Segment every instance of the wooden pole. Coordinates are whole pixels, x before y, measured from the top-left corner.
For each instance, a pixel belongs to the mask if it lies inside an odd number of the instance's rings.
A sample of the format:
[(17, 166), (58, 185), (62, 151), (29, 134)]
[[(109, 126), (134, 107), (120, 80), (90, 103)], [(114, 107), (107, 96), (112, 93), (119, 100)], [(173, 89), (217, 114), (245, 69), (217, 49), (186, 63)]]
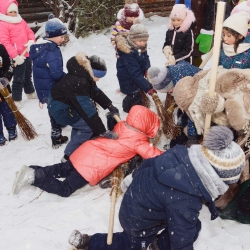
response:
[[(212, 97), (214, 96), (215, 87), (217, 75), (217, 71), (219, 60), (220, 50), (221, 46), (221, 42), (222, 26), (224, 19), (226, 3), (224, 2), (218, 2), (217, 5), (216, 21), (215, 30), (214, 42), (213, 53), (212, 63), (210, 80), (209, 85), (209, 96)], [(206, 113), (205, 124), (204, 131), (204, 135), (205, 137), (209, 129), (211, 124), (211, 118), (212, 114), (210, 113)]]
[(213, 53), (213, 48), (211, 48), (211, 49), (207, 54), (205, 58), (202, 62), (200, 66), (198, 67), (201, 69), (205, 68), (204, 67), (207, 63), (211, 57)]

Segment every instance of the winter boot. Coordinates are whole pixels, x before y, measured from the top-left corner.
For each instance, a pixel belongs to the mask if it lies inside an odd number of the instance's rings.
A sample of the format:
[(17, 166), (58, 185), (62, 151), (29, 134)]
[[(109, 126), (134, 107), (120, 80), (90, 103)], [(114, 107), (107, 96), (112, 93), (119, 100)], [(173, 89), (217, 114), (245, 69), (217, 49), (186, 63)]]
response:
[(18, 194), (23, 187), (33, 184), (35, 179), (35, 170), (25, 165), (21, 168), (21, 169), (16, 176), (16, 178), (13, 184), (13, 186), (12, 190), (13, 194)]
[(82, 250), (87, 250), (88, 248), (88, 246), (91, 236), (90, 236), (86, 234), (81, 234), (78, 230), (74, 230), (71, 235), (69, 239), (69, 243), (77, 248), (77, 249)]
[(69, 156), (65, 154), (61, 160), (62, 163), (64, 163), (68, 161), (69, 160)]
[(51, 138), (52, 140), (52, 148), (56, 149), (60, 147), (60, 146), (68, 141), (68, 137), (66, 136), (59, 135), (61, 136), (57, 138)]
[(0, 146), (6, 145), (5, 144), (7, 140), (4, 136), (3, 133), (0, 133)]
[(16, 127), (10, 127), (12, 128), (8, 128), (9, 140), (9, 141), (14, 140), (17, 138), (17, 132)]

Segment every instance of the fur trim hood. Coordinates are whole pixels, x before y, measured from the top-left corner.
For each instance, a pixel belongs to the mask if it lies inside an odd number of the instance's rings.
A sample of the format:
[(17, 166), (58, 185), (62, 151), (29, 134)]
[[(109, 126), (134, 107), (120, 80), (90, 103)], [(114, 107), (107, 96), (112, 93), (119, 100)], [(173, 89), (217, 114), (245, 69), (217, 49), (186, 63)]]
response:
[(128, 54), (132, 51), (132, 47), (128, 44), (128, 40), (127, 39), (128, 33), (126, 32), (119, 32), (115, 39), (115, 41), (117, 48), (118, 49), (123, 52), (123, 53)]
[[(94, 78), (94, 77), (91, 65), (89, 60), (87, 56), (83, 52), (79, 52), (76, 56), (70, 58), (68, 61), (66, 66), (68, 70), (68, 73), (75, 75), (78, 75), (82, 77), (87, 77), (86, 74), (87, 73), (93, 80)], [(83, 69), (85, 70), (82, 70)]]
[[(179, 28), (178, 27), (177, 32), (186, 32), (191, 26), (195, 21), (196, 20), (194, 14), (191, 10), (187, 9), (187, 15), (183, 21), (183, 22)], [(168, 24), (168, 29), (173, 30), (174, 28), (171, 18), (170, 17), (169, 26)]]

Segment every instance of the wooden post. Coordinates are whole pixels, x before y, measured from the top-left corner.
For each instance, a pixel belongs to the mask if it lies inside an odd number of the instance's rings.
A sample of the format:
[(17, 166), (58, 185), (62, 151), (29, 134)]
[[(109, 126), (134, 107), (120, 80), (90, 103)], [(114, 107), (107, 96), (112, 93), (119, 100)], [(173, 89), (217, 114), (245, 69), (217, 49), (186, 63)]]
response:
[[(221, 46), (221, 42), (222, 26), (224, 19), (226, 3), (224, 2), (218, 2), (217, 5), (216, 21), (215, 30), (214, 42), (213, 53), (212, 63), (210, 79), (209, 84), (209, 96), (212, 97), (214, 96), (215, 87), (217, 75), (217, 71)], [(206, 113), (205, 124), (204, 131), (204, 135), (205, 137), (209, 129), (211, 124), (211, 118), (212, 114), (210, 113)]]

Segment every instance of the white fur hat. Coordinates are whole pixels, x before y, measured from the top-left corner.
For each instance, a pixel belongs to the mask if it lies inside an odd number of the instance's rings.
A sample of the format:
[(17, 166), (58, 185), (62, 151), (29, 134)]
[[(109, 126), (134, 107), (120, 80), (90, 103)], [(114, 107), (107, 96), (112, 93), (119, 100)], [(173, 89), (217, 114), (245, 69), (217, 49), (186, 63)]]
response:
[(18, 7), (15, 3), (11, 3), (7, 9), (7, 13), (14, 11), (18, 13)]
[(223, 23), (223, 27), (227, 27), (232, 29), (233, 30), (237, 32), (243, 36), (246, 37), (248, 30), (248, 21), (250, 20), (250, 16), (247, 12), (243, 11), (241, 11), (239, 12), (234, 14), (228, 17)]

